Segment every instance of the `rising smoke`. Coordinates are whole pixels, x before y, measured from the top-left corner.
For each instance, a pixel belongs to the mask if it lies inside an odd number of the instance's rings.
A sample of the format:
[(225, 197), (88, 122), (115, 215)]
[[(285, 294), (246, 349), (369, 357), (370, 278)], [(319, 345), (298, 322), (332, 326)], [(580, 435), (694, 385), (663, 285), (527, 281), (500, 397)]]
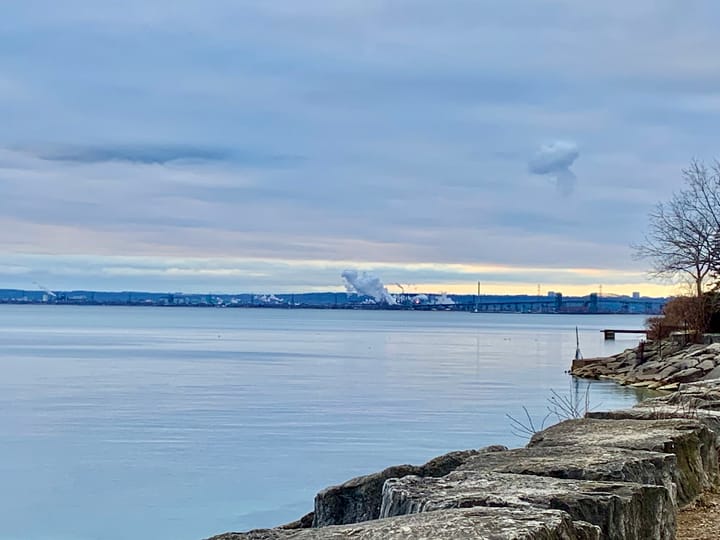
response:
[(565, 196), (570, 195), (573, 191), (577, 178), (570, 168), (579, 156), (579, 152), (576, 144), (571, 142), (563, 141), (554, 141), (554, 142), (541, 146), (528, 163), (528, 169), (532, 174), (549, 176), (555, 180), (556, 186), (559, 193)]
[(377, 302), (392, 305), (396, 304), (395, 298), (391, 295), (383, 284), (380, 278), (370, 273), (353, 269), (347, 269), (341, 273), (345, 286), (348, 292), (372, 297)]
[(444, 305), (454, 305), (455, 301), (448, 296), (446, 292), (442, 292), (439, 296), (435, 298), (435, 304)]

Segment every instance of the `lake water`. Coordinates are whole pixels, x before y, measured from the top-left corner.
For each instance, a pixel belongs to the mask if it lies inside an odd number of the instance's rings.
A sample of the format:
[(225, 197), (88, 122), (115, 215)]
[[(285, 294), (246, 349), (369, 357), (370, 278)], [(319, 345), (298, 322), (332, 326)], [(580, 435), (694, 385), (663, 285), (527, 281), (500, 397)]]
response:
[[(572, 384), (565, 372), (575, 351), (575, 325), (579, 326), (582, 350), (586, 357), (609, 354), (637, 344), (638, 337), (605, 342), (599, 330), (606, 327), (642, 328), (643, 316), (537, 315), (367, 311), (35, 306), (0, 306), (0, 540), (197, 540), (221, 532), (282, 524), (311, 510), (314, 494), (324, 487), (395, 464), (420, 463), (448, 451), (498, 444), (521, 447), (526, 441), (511, 432), (506, 412), (521, 417), (523, 405), (539, 420), (544, 415), (551, 390), (567, 396)], [(592, 383), (589, 400), (598, 408), (617, 408), (635, 403), (634, 391), (609, 383)]]

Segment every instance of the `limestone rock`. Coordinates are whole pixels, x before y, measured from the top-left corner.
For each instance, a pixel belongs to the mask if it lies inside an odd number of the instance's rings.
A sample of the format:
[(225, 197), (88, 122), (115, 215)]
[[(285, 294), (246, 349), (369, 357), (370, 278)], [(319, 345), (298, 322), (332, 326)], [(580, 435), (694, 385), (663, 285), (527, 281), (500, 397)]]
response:
[(670, 419), (691, 419), (700, 422), (715, 434), (717, 444), (717, 438), (720, 437), (720, 411), (701, 409), (692, 409), (685, 405), (680, 405), (665, 403), (659, 401), (653, 404), (646, 404), (642, 403), (631, 409), (608, 411), (595, 411), (588, 413), (587, 418), (602, 419), (647, 420)]
[(696, 367), (699, 363), (696, 358), (689, 358), (685, 356), (681, 356), (679, 357), (668, 359), (668, 363), (673, 364), (677, 367), (678, 371), (682, 371), (691, 369)]
[(708, 372), (702, 377), (703, 380), (707, 380), (720, 379), (720, 366), (717, 366), (712, 369)]
[(674, 375), (680, 371), (680, 368), (675, 364), (668, 364), (662, 369), (660, 371), (657, 375), (657, 380), (664, 381), (669, 381), (670, 377)]
[(698, 364), (697, 368), (702, 370), (705, 372), (707, 372), (715, 368), (715, 363), (714, 358), (705, 358)]
[(716, 355), (720, 354), (720, 343), (714, 343), (710, 344), (700, 344), (694, 345), (688, 349), (689, 351), (689, 355), (710, 354)]
[(674, 472), (676, 465), (676, 458), (674, 454), (598, 446), (585, 446), (557, 447), (549, 446), (514, 449), (504, 452), (483, 454), (472, 457), (456, 470), (465, 471), (507, 473), (542, 476), (566, 479), (639, 483), (664, 486), (675, 500)]
[(667, 379), (669, 383), (670, 382), (674, 382), (683, 383), (692, 382), (697, 380), (704, 375), (704, 371), (696, 367), (692, 367), (690, 368), (681, 370), (676, 373)]
[(677, 487), (678, 503), (687, 504), (705, 490), (713, 488), (717, 484), (718, 472), (717, 436), (706, 426), (697, 420), (675, 419), (641, 420), (587, 418), (580, 420), (570, 420), (560, 423), (534, 435), (529, 443), (528, 447), (547, 446), (565, 447), (589, 445), (634, 449), (675, 454), (677, 462), (674, 478)]
[(601, 538), (631, 540), (640, 539), (667, 540), (674, 539), (675, 529), (674, 503), (665, 487), (634, 484), (568, 480), (534, 476), (466, 471), (456, 471), (442, 478), (421, 478), (413, 476), (387, 481), (383, 491), (382, 517), (395, 516), (455, 508), (465, 508), (478, 506), (556, 509), (564, 510), (575, 520), (585, 521), (601, 527)]
[(650, 373), (655, 374), (665, 367), (665, 363), (658, 361), (653, 361), (644, 363), (637, 368), (636, 373), (641, 374), (646, 374)]
[(506, 450), (504, 446), (493, 446), (482, 449), (454, 452), (435, 458), (422, 466), (404, 465), (390, 467), (380, 472), (352, 479), (340, 485), (328, 487), (316, 495), (313, 527), (321, 527), (362, 522), (379, 518), (383, 485), (388, 478), (400, 478), (408, 475), (425, 476), (442, 476), (457, 468), (471, 457), (483, 453)]
[(425, 513), (365, 522), (358, 524), (291, 531), (275, 529), (256, 530), (245, 533), (227, 533), (208, 540), (345, 540), (349, 538), (361, 540), (516, 540), (599, 540), (603, 538), (598, 527), (582, 521), (574, 521), (565, 511), (530, 508), (497, 508), (477, 507)]
[(298, 520), (285, 524), (277, 528), (291, 530), (296, 529), (311, 528), (313, 523), (314, 517), (314, 512), (310, 512), (302, 517)]

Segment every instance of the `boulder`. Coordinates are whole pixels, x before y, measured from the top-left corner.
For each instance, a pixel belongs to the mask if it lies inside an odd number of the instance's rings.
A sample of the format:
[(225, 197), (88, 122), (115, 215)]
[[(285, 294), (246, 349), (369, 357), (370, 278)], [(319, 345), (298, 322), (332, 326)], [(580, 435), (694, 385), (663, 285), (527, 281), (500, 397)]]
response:
[(720, 343), (710, 343), (708, 344), (700, 344), (694, 345), (690, 348), (691, 350), (690, 354), (707, 354), (720, 355)]
[(297, 520), (278, 527), (280, 529), (284, 529), (291, 530), (298, 529), (311, 528), (314, 520), (314, 512), (310, 512)]
[(586, 522), (574, 520), (563, 510), (547, 510), (536, 508), (499, 508), (477, 507), (425, 513), (365, 522), (358, 524), (291, 531), (275, 529), (256, 530), (245, 533), (227, 533), (208, 540), (345, 540), (349, 538), (360, 540), (417, 540), (421, 539), (450, 540), (598, 540), (602, 538), (600, 528)]
[(720, 411), (700, 409), (692, 409), (686, 406), (660, 402), (654, 404), (640, 404), (631, 409), (608, 411), (592, 411), (587, 414), (587, 418), (602, 419), (647, 420), (670, 419), (692, 419), (701, 423), (714, 433), (716, 438), (720, 437)]
[(692, 382), (697, 380), (704, 375), (704, 371), (696, 367), (692, 367), (690, 368), (681, 370), (676, 373), (668, 378), (666, 382), (674, 382), (683, 383)]
[(662, 369), (658, 372), (657, 376), (657, 380), (662, 381), (666, 381), (670, 379), (674, 375), (680, 371), (679, 367), (675, 364), (668, 364)]
[(602, 531), (601, 538), (631, 540), (643, 539), (670, 540), (675, 538), (675, 516), (673, 499), (664, 487), (626, 483), (594, 482), (509, 474), (468, 471), (456, 471), (441, 478), (423, 478), (412, 476), (387, 481), (383, 491), (382, 517), (388, 517), (456, 508), (481, 507), (501, 507), (559, 509), (568, 513), (572, 519), (588, 522), (599, 527)]
[(514, 449), (504, 452), (483, 454), (472, 457), (459, 467), (456, 471), (492, 472), (542, 476), (566, 479), (638, 483), (664, 486), (675, 499), (674, 471), (676, 466), (676, 458), (674, 454), (619, 448), (596, 446), (584, 446), (558, 447), (549, 446)]
[(567, 420), (533, 435), (528, 447), (558, 447), (587, 446), (612, 447), (671, 453), (676, 456), (677, 464), (673, 479), (677, 486), (678, 503), (682, 505), (690, 502), (703, 492), (716, 486), (718, 479), (718, 460), (717, 435), (699, 420), (675, 419), (650, 419), (646, 420), (585, 418), (580, 420)]
[(649, 374), (647, 373), (655, 374), (664, 368), (666, 364), (664, 362), (656, 361), (647, 362), (639, 366), (635, 371), (635, 373), (640, 374)]
[(667, 360), (666, 364), (673, 364), (677, 367), (678, 371), (681, 371), (689, 369), (694, 368), (699, 364), (698, 360), (695, 358), (689, 358), (683, 355), (679, 355), (681, 356), (671, 358)]
[(715, 358), (714, 357), (711, 357), (707, 358), (703, 358), (700, 362), (696, 367), (706, 372), (711, 370), (712, 369), (716, 366)]
[(373, 474), (354, 478), (340, 485), (329, 487), (316, 494), (313, 527), (321, 527), (362, 522), (379, 518), (383, 485), (388, 478), (399, 478), (409, 475), (424, 476), (442, 476), (454, 470), (471, 457), (483, 453), (507, 450), (505, 446), (493, 446), (482, 449), (453, 452), (436, 458), (421, 466), (405, 465), (394, 466)]
[(720, 366), (717, 366), (712, 369), (704, 375), (703, 375), (702, 379), (705, 380), (709, 380), (720, 379)]

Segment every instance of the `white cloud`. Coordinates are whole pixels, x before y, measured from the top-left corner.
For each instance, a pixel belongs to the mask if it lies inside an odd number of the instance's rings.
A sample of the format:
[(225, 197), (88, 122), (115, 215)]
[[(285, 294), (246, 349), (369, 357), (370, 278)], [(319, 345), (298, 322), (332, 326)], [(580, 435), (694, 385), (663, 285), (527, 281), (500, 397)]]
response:
[(529, 162), (528, 168), (531, 173), (538, 175), (547, 175), (555, 179), (558, 191), (563, 195), (569, 195), (573, 191), (576, 181), (576, 175), (569, 169), (580, 155), (576, 144), (568, 141), (556, 141), (548, 144), (542, 145)]

